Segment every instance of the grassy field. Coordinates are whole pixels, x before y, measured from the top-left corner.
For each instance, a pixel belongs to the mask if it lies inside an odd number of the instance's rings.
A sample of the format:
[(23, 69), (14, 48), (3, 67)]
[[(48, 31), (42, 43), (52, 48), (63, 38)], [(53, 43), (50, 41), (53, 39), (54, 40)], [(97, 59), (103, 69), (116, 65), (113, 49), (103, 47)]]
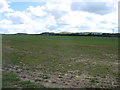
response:
[[(31, 35), (3, 35), (3, 61), (3, 73), (14, 73), (21, 80), (26, 82), (26, 80), (37, 85), (36, 88), (39, 85), (43, 87), (67, 88), (114, 88), (118, 87), (118, 85), (117, 81), (119, 76), (118, 75), (118, 40), (117, 38), (107, 37), (91, 37), (69, 36), (51, 36)], [(13, 84), (8, 83), (12, 83), (8, 80), (9, 81), (4, 81), (4, 79), (3, 80), (3, 87), (5, 87), (9, 85), (9, 87), (13, 87)], [(3, 74), (3, 78), (5, 78), (7, 78), (6, 75)], [(36, 85), (30, 84), (31, 85), (35, 86)]]

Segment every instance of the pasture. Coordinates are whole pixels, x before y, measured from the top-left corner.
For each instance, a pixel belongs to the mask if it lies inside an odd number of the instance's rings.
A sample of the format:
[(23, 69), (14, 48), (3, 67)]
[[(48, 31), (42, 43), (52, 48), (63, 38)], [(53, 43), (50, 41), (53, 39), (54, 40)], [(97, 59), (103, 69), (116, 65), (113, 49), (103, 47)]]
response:
[[(8, 78), (10, 79), (9, 73), (11, 73), (24, 82), (29, 81), (32, 85), (33, 86), (40, 87), (61, 88), (114, 88), (118, 87), (118, 85), (117, 81), (119, 76), (118, 75), (118, 38), (110, 37), (95, 37), (73, 36), (55, 36), (33, 35), (3, 35), (2, 38), (3, 38), (2, 42), (3, 50), (2, 54), (3, 56), (2, 60), (3, 66), (3, 87), (17, 87), (24, 88), (19, 84), (15, 83), (14, 79), (11, 81), (5, 79)], [(27, 86), (28, 82), (27, 84), (23, 86)], [(34, 82), (35, 85), (33, 85)]]

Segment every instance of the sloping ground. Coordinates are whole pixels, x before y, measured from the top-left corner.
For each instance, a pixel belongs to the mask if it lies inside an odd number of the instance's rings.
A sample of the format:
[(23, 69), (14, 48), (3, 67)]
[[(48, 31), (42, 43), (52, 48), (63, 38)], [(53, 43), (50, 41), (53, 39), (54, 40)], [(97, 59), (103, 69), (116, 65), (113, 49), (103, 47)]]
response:
[[(11, 36), (4, 36), (3, 39), (3, 72), (7, 72), (7, 71), (15, 73), (22, 80), (29, 80), (34, 83), (46, 86), (46, 87), (67, 88), (89, 88), (93, 87), (100, 88), (114, 88), (118, 87), (118, 82), (117, 84), (118, 76), (118, 69), (117, 44), (117, 40), (114, 38), (95, 38), (89, 39), (89, 37), (80, 39), (82, 37), (61, 37), (61, 39), (57, 37), (43, 37), (33, 36), (35, 37), (29, 36), (17, 36), (19, 37)], [(96, 41), (101, 40), (98, 42)]]
[(16, 73), (16, 75), (18, 75), (21, 80), (30, 80), (31, 82), (38, 83), (41, 85), (41, 84), (45, 86), (60, 88), (85, 88), (89, 87), (106, 88), (114, 88), (118, 86), (117, 79), (119, 78), (115, 78), (105, 75), (107, 76), (100, 77), (102, 76), (91, 76), (86, 73), (80, 74), (82, 75), (76, 75), (74, 72), (76, 71), (69, 71), (65, 73), (55, 73), (43, 72), (39, 70), (37, 70), (37, 69), (33, 71), (28, 68), (24, 67), (26, 66), (20, 66), (16, 65), (14, 66), (10, 66), (8, 69), (7, 67), (2, 70)]
[(5, 71), (4, 73), (3, 71), (3, 76), (2, 81), (5, 82), (1, 84), (4, 86), (3, 89), (7, 89), (8, 87), (8, 89), (17, 88), (21, 89), (24, 88), (47, 88), (42, 85), (33, 83), (29, 81), (24, 81), (20, 79), (17, 75), (11, 72)]

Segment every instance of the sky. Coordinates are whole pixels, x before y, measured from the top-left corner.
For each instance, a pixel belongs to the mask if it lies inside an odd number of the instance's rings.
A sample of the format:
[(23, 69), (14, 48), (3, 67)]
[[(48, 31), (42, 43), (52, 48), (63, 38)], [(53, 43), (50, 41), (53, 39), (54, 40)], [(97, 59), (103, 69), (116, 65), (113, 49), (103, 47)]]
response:
[(98, 32), (109, 33), (113, 33), (113, 29), (115, 34), (116, 33), (118, 32), (118, 1), (120, 0), (0, 0), (0, 33), (8, 34), (23, 33), (34, 34), (38, 34), (44, 32), (75, 32)]

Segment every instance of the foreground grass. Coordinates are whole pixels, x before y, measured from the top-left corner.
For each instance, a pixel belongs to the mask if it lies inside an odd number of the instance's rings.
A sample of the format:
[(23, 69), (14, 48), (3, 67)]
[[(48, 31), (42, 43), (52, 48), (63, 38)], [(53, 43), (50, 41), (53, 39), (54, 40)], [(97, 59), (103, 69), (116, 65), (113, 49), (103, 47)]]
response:
[(32, 88), (30, 89), (35, 88), (42, 88), (48, 90), (48, 89), (51, 90), (60, 90), (58, 88), (46, 87), (42, 85), (38, 84), (36, 84), (28, 80), (23, 80), (25, 81), (21, 80), (20, 79), (15, 73), (9, 72), (3, 72), (2, 81), (3, 82), (2, 85), (3, 90), (5, 88), (22, 88), (20, 89), (24, 88), (22, 89), (27, 88)]
[(29, 81), (21, 81), (17, 75), (11, 72), (3, 72), (3, 76), (2, 79), (3, 83), (2, 88), (46, 88), (42, 85), (33, 83)]
[[(12, 68), (16, 65), (18, 65), (22, 70), (23, 71), (18, 74), (22, 73), (22, 74), (26, 72), (24, 71), (29, 71), (29, 77), (31, 71), (32, 72), (36, 73), (36, 75), (31, 74), (31, 78), (36, 77), (37, 77), (38, 72), (44, 72), (48, 77), (52, 77), (52, 75), (56, 75), (56, 73), (61, 75), (62, 79), (66, 79), (67, 82), (71, 79), (75, 80), (80, 78), (81, 81), (81, 76), (83, 76), (84, 80), (84, 81), (88, 82), (85, 84), (88, 84), (92, 86), (100, 87), (104, 86), (107, 87), (114, 87), (117, 85), (112, 85), (112, 83), (116, 83), (116, 78), (118, 78), (118, 39), (116, 38), (97, 37), (93, 37), (65, 36), (52, 36), (22, 35), (4, 35), (3, 38), (3, 67), (9, 67), (10, 64), (11, 68)], [(64, 75), (65, 73), (65, 76), (66, 74), (72, 78), (67, 79)], [(44, 80), (40, 82), (43, 82), (48, 80)], [(18, 69), (15, 68), (17, 72)], [(111, 80), (115, 80), (115, 82), (113, 81)], [(51, 81), (54, 82), (55, 84), (55, 81)], [(42, 77), (42, 76), (43, 75), (39, 76)], [(95, 84), (98, 83), (100, 84)], [(101, 84), (103, 83), (104, 85)], [(73, 86), (76, 87), (78, 86)]]

